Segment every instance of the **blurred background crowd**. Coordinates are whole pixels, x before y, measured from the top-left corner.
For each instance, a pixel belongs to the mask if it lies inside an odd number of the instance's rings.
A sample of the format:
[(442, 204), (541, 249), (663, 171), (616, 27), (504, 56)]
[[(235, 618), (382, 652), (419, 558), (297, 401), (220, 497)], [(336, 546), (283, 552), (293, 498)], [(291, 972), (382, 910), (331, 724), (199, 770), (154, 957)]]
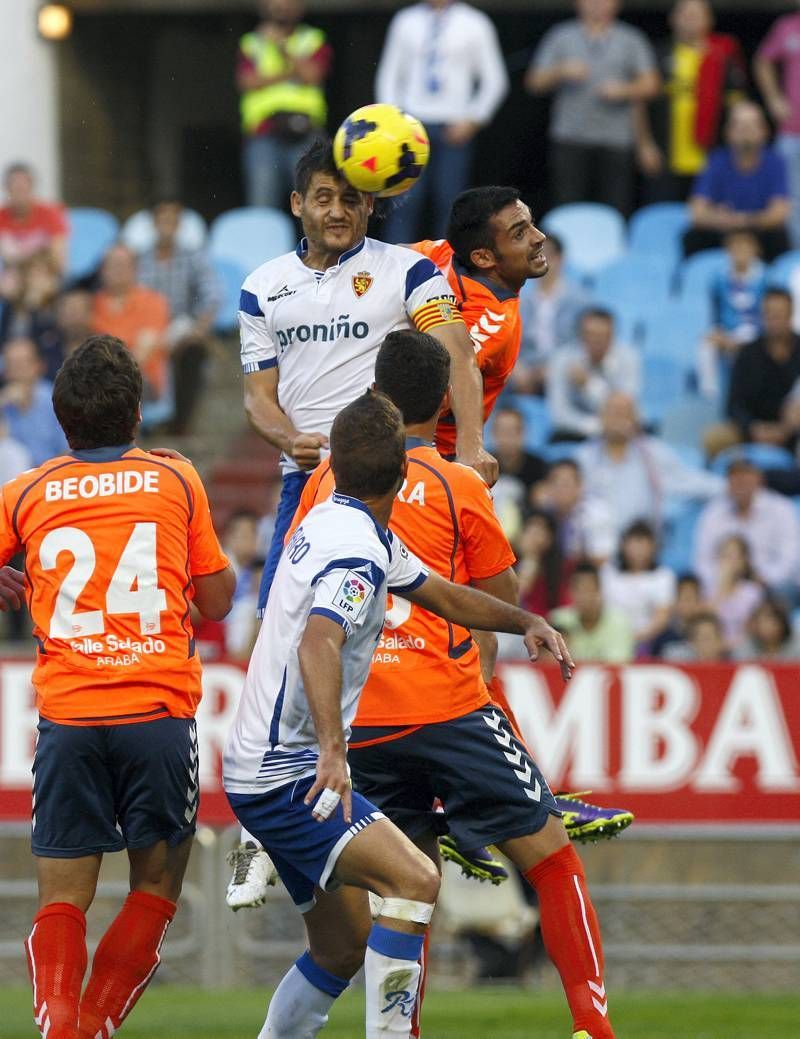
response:
[[(244, 657), (250, 648), (259, 567), (270, 536), (277, 468), (274, 454), (246, 430), (239, 394), (235, 323), (239, 287), (249, 269), (293, 247), (298, 233), (286, 211), (294, 163), (305, 147), (355, 105), (375, 100), (398, 104), (424, 121), (432, 140), (432, 162), (418, 186), (404, 198), (381, 206), (371, 233), (397, 243), (442, 236), (454, 195), (471, 184), (518, 180), (548, 237), (549, 274), (522, 289), (523, 346), (518, 365), (486, 432), (503, 474), (495, 490), (496, 508), (516, 549), (523, 605), (551, 617), (568, 635), (575, 658), (620, 662), (651, 657), (685, 661), (800, 658), (800, 10), (746, 21), (702, 0), (678, 0), (668, 11), (626, 12), (616, 0), (578, 0), (508, 47), (509, 23), (458, 0), (392, 5), (381, 40), (298, 0), (266, 0), (235, 23), (248, 31), (225, 46), (239, 102), (231, 92), (228, 128), (239, 127), (241, 161), (198, 193), (195, 179), (164, 168), (134, 189), (90, 196), (66, 175), (63, 203), (40, 189), (31, 156), (1, 153), (4, 197), (0, 212), (0, 475), (3, 482), (65, 448), (50, 402), (51, 381), (63, 359), (93, 331), (115, 334), (127, 341), (146, 374), (143, 435), (178, 445), (195, 457), (208, 482), (216, 520), (239, 577), (236, 608), (228, 621), (201, 631), (208, 653)], [(534, 114), (507, 143), (514, 153), (502, 166), (487, 160), (485, 143), (524, 106)], [(25, 618), (6, 620), (7, 639), (23, 637)], [(361, 96), (342, 85), (357, 61)], [(501, 649), (512, 657), (519, 649), (511, 639)]]

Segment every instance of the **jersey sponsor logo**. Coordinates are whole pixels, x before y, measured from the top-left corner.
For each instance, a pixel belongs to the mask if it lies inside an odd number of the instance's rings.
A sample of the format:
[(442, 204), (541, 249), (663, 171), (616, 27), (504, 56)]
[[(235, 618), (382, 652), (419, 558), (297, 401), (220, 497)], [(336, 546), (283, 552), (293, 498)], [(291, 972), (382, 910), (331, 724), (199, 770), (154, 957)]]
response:
[(342, 611), (352, 620), (357, 619), (375, 589), (373, 584), (362, 575), (353, 571), (348, 571), (345, 576), (337, 592), (334, 600), (336, 608)]
[(470, 334), (476, 353), (480, 351), (482, 344), (488, 340), (490, 336), (500, 331), (502, 323), (505, 321), (506, 314), (497, 314), (487, 308), (476, 323), (470, 329)]
[(353, 338), (362, 340), (368, 337), (370, 330), (369, 325), (363, 321), (358, 321), (351, 323), (349, 314), (340, 314), (335, 318), (331, 318), (329, 323), (305, 324), (276, 330), (279, 347), (282, 353), (295, 342), (304, 343), (311, 341), (316, 342), (332, 342), (342, 339)]
[(373, 283), (373, 276), (368, 272), (364, 271), (360, 271), (352, 277), (352, 286), (356, 297), (360, 298), (365, 295)]
[(274, 302), (280, 299), (289, 297), (295, 294), (297, 290), (289, 289), (288, 285), (284, 285), (276, 294), (267, 297), (267, 302), (270, 303)]

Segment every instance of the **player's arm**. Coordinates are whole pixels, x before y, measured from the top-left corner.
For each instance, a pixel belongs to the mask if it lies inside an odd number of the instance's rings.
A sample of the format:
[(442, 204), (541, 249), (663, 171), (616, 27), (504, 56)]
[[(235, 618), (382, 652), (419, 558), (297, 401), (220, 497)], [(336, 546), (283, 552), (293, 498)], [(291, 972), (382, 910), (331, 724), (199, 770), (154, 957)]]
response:
[[(0, 568), (0, 611), (5, 612), (11, 609), (19, 609), (25, 601), (25, 573), (3, 564)], [(22, 546), (14, 525), (10, 520), (11, 505), (5, 492), (0, 492), (0, 560), (9, 560), (21, 550)]]
[(565, 681), (571, 677), (574, 666), (562, 636), (541, 617), (504, 602), (475, 588), (454, 584), (431, 572), (427, 578), (414, 588), (402, 592), (406, 598), (445, 619), (469, 628), (522, 635), (531, 660), (538, 659), (540, 647), (546, 648), (558, 662)]
[(223, 570), (216, 573), (194, 576), (193, 580), (194, 594), (193, 602), (204, 618), (217, 621), (224, 619), (231, 610), (236, 583), (235, 573), (229, 565)]
[[(515, 570), (510, 566), (494, 576), (483, 578), (472, 578), (471, 586), (512, 606), (519, 605), (519, 584)], [(479, 648), (482, 674), (487, 685), (493, 678), (498, 648), (497, 639), (495, 633), (473, 629), (472, 635)]]
[[(347, 634), (342, 624), (321, 613), (311, 612), (298, 649), (298, 659), (305, 692), (320, 749), (315, 782), (305, 798), (305, 804), (311, 804), (326, 791), (339, 795), (342, 801), (345, 821), (351, 823), (351, 796), (346, 754), (347, 750), (342, 721), (341, 700), (342, 674), (341, 653)], [(328, 816), (314, 812), (314, 816), (319, 822)]]
[(323, 433), (299, 433), (278, 403), (278, 370), (276, 366), (262, 371), (257, 371), (244, 375), (244, 405), (246, 414), (251, 425), (264, 439), (295, 460), (302, 470), (311, 470), (321, 461), (320, 449), (328, 447), (328, 439)]
[(500, 472), (497, 461), (483, 446), (483, 382), (472, 341), (464, 324), (460, 322), (436, 325), (427, 330), (447, 349), (451, 359), (450, 387), (451, 391), (451, 409), (456, 420), (457, 440), (457, 457), (459, 461), (474, 468), (491, 487), (496, 481)]

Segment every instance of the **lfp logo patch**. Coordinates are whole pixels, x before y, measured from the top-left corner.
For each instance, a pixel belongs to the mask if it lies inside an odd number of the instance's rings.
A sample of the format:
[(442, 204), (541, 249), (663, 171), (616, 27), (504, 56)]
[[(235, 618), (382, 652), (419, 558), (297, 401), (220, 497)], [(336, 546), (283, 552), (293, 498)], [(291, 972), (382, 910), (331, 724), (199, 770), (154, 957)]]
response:
[(356, 619), (375, 590), (373, 585), (361, 574), (348, 570), (334, 598), (334, 606), (351, 619)]

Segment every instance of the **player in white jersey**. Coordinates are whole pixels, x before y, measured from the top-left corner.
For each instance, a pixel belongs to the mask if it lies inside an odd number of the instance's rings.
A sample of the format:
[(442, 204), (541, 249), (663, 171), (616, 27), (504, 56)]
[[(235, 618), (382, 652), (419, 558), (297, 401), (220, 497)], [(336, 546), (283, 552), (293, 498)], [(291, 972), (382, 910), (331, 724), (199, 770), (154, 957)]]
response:
[[(304, 918), (310, 946), (283, 979), (272, 1000), (260, 1039), (313, 1039), (326, 1024), (329, 1008), (364, 961), (366, 975), (366, 1038), (409, 1035), (419, 976), (418, 957), (438, 892), (439, 878), (434, 865), (366, 799), (350, 788), (345, 744), (384, 618), (387, 592), (392, 591), (453, 622), (469, 627), (522, 633), (533, 659), (544, 645), (560, 662), (565, 679), (573, 668), (563, 639), (544, 620), (467, 586), (453, 584), (430, 572), (387, 530), (394, 499), (406, 475), (405, 435), (400, 412), (385, 396), (369, 391), (344, 409), (333, 423), (331, 464), (338, 488), (331, 499), (311, 510), (284, 549), (224, 756), (223, 783), (236, 816), (269, 852), (286, 887)], [(379, 919), (372, 924), (367, 891), (384, 899)]]

